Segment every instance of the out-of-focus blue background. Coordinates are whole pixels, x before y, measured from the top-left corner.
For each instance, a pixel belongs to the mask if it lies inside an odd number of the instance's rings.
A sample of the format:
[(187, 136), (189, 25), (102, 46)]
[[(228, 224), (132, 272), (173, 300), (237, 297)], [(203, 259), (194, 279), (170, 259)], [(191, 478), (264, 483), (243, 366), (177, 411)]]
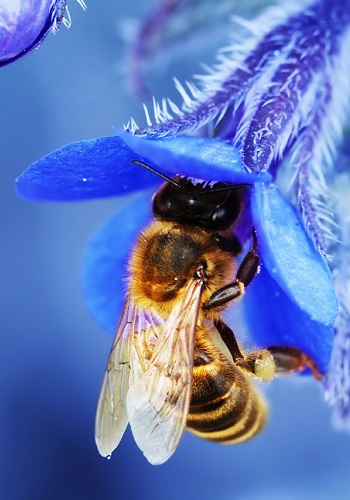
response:
[(128, 90), (128, 83), (123, 77), (123, 46), (117, 35), (117, 26), (123, 16), (141, 17), (147, 6), (137, 0), (121, 1), (102, 0), (90, 3), (85, 14), (75, 2), (71, 2), (72, 28), (67, 31), (63, 26), (56, 36), (50, 35), (41, 48), (22, 60), (0, 70), (0, 194), (1, 204), (0, 315), (1, 319), (0, 382), (0, 498), (12, 500), (91, 500), (128, 499), (163, 500), (199, 498), (205, 500), (350, 499), (350, 436), (332, 431), (329, 410), (316, 383), (295, 377), (273, 381), (266, 390), (271, 404), (270, 423), (261, 436), (246, 444), (228, 447), (207, 443), (186, 433), (176, 453), (164, 466), (150, 466), (135, 445), (129, 430), (111, 460), (100, 458), (93, 437), (94, 413), (100, 385), (112, 338), (100, 330), (86, 311), (80, 289), (80, 269), (86, 243), (93, 232), (117, 208), (118, 200), (109, 200), (69, 204), (36, 204), (17, 199), (14, 190), (14, 179), (33, 161), (68, 142), (112, 133), (112, 126), (124, 124), (130, 116), (141, 117), (141, 106)]

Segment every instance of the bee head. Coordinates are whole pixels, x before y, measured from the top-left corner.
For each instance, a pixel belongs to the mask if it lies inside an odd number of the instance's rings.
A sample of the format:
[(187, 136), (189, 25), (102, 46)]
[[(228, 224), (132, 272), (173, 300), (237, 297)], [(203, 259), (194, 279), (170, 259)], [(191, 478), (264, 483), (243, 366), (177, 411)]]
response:
[(154, 173), (166, 181), (157, 193), (153, 196), (153, 214), (156, 219), (184, 224), (194, 225), (209, 231), (221, 231), (229, 228), (237, 219), (241, 211), (243, 200), (242, 188), (250, 187), (250, 184), (230, 184), (222, 182), (210, 182), (177, 175), (173, 179), (147, 164), (138, 160), (133, 160), (132, 163), (139, 165)]
[(247, 185), (231, 185), (220, 182), (197, 181), (197, 180), (185, 177), (176, 176), (172, 183), (166, 182), (155, 195), (153, 199), (153, 212), (156, 219), (179, 222), (185, 224), (195, 225), (207, 230), (214, 231), (220, 231), (229, 228), (237, 219), (241, 211), (243, 200), (242, 191), (240, 188), (247, 187)]

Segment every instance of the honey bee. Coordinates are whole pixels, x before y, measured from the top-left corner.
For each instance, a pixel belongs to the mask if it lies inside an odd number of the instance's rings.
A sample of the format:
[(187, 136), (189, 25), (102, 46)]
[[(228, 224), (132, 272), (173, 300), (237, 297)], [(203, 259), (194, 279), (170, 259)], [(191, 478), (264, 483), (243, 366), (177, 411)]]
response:
[[(239, 264), (237, 258), (242, 251), (242, 245), (233, 231), (244, 207), (244, 192), (250, 186), (201, 181), (179, 176), (170, 178), (155, 171), (166, 181), (153, 198), (153, 221), (139, 236), (129, 262), (130, 279), (126, 301), (111, 350), (98, 403), (95, 427), (96, 443), (101, 456), (109, 456), (118, 445), (129, 422), (138, 447), (152, 464), (162, 464), (175, 452), (185, 428), (201, 437), (221, 443), (238, 443), (253, 437), (263, 428), (267, 417), (267, 406), (262, 396), (251, 380), (269, 381), (277, 374), (297, 372), (309, 367), (316, 377), (320, 375), (313, 361), (295, 347), (275, 346), (244, 353), (232, 330), (222, 319), (222, 313), (227, 306), (241, 297), (259, 269), (258, 240), (253, 229), (251, 248)], [(135, 162), (150, 170), (155, 170), (141, 162)]]

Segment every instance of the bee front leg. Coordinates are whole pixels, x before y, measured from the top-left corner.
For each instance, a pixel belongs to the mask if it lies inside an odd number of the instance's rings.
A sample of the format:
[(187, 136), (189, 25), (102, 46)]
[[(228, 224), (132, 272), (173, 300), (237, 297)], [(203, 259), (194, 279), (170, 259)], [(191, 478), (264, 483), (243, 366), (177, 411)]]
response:
[(208, 310), (222, 306), (244, 295), (244, 288), (249, 285), (256, 274), (259, 266), (259, 257), (257, 251), (258, 242), (255, 230), (254, 229), (252, 234), (253, 244), (251, 249), (247, 254), (240, 265), (237, 272), (236, 281), (216, 291), (203, 306), (203, 309)]
[(252, 238), (253, 242), (252, 247), (243, 260), (238, 269), (237, 276), (237, 281), (241, 282), (245, 287), (249, 285), (254, 277), (258, 271), (259, 266), (258, 245), (257, 236), (254, 228), (252, 234)]

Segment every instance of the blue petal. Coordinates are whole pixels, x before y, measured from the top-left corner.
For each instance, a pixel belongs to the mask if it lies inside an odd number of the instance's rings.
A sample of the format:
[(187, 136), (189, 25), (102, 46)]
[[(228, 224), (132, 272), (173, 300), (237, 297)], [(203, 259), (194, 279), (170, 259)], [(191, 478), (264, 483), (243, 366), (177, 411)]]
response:
[(122, 139), (116, 136), (111, 136), (71, 143), (47, 155), (31, 165), (17, 180), (16, 185), (18, 194), (24, 198), (37, 201), (54, 200), (80, 200), (122, 195), (159, 183), (159, 178), (141, 167), (131, 164), (130, 161), (141, 158), (127, 147)]
[(244, 169), (239, 152), (230, 145), (210, 138), (180, 135), (167, 137), (160, 139), (150, 139), (139, 137), (127, 132), (119, 132), (120, 135), (128, 146), (139, 155), (149, 160), (151, 164), (158, 167), (169, 175), (178, 174), (205, 180), (215, 180), (236, 183), (244, 183), (267, 182), (272, 177), (267, 173), (253, 174)]
[(333, 325), (337, 314), (337, 303), (329, 270), (322, 256), (318, 253), (305, 233), (302, 224), (293, 208), (283, 197), (277, 188), (270, 185), (259, 184), (254, 186), (252, 198), (252, 216), (257, 233), (262, 261), (262, 270), (250, 286), (244, 301), (247, 312), (247, 317), (254, 340), (260, 345), (293, 345), (311, 356), (317, 363), (320, 370), (325, 370), (328, 365), (331, 353), (334, 329)]
[(142, 194), (121, 208), (95, 235), (89, 245), (83, 265), (83, 291), (88, 308), (98, 323), (107, 331), (114, 333), (118, 323), (126, 296), (126, 284), (128, 255), (141, 229), (146, 226), (151, 217), (151, 203), (152, 191)]
[(316, 363), (320, 372), (325, 372), (328, 367), (332, 350), (334, 329), (332, 324), (327, 325), (314, 320), (288, 296), (269, 273), (267, 269), (262, 264), (261, 271), (255, 278), (247, 290), (242, 303), (244, 310), (246, 324), (249, 330), (249, 334), (254, 343), (259, 347), (278, 346), (291, 346), (296, 347), (311, 357)]
[(291, 204), (287, 202), (278, 189), (272, 185), (257, 185), (253, 188), (252, 205), (252, 217), (258, 234), (260, 250), (267, 268), (269, 272), (279, 284), (284, 291), (311, 317), (323, 324), (333, 324), (337, 313), (337, 303), (334, 291), (332, 278), (328, 267), (324, 259), (315, 248), (305, 232), (303, 225)]

